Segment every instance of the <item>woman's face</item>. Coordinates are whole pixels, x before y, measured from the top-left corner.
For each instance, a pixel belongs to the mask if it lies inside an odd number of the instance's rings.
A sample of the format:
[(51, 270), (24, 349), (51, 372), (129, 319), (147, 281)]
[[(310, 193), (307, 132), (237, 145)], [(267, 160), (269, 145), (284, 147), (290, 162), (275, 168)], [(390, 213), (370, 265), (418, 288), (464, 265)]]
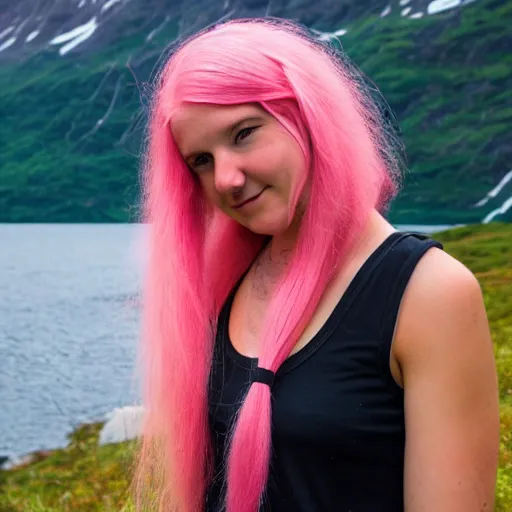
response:
[(305, 157), (296, 140), (280, 122), (260, 106), (255, 104), (228, 106), (216, 106), (204, 104), (186, 104), (172, 117), (171, 130), (184, 161), (197, 176), (208, 200), (231, 217), (255, 233), (274, 235), (285, 232), (296, 214), (292, 211), (296, 197), (304, 183), (306, 174)]

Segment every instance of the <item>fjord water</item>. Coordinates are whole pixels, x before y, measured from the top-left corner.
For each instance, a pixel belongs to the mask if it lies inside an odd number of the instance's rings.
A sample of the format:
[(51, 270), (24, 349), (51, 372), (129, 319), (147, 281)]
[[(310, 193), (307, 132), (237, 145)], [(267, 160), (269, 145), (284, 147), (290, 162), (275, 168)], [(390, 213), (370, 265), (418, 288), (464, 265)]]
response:
[[(139, 329), (139, 312), (138, 301), (143, 263), (144, 226), (129, 224), (0, 224), (0, 455), (15, 456), (39, 449), (46, 449), (66, 445), (66, 436), (77, 423), (103, 419), (113, 408), (137, 403), (140, 397), (136, 374), (136, 346)], [(424, 232), (440, 231), (450, 226), (397, 226), (401, 229)]]
[(134, 375), (135, 344), (138, 332), (138, 314), (135, 297), (139, 289), (140, 267), (134, 260), (133, 244), (137, 237), (137, 225), (42, 225), (2, 224), (0, 231), (0, 455), (12, 455), (40, 449), (61, 446), (66, 443), (66, 435), (76, 423), (98, 419), (115, 407), (134, 403), (137, 396)]

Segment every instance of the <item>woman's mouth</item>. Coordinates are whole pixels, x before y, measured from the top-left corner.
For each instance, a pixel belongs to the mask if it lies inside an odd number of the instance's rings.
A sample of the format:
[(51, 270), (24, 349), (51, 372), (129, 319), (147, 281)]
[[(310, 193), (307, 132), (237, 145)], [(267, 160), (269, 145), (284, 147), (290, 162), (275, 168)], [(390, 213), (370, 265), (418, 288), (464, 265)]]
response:
[(268, 187), (266, 187), (263, 189), (257, 194), (253, 196), (238, 204), (233, 206), (234, 209), (239, 209), (245, 206), (246, 205), (253, 203), (258, 200), (263, 193)]

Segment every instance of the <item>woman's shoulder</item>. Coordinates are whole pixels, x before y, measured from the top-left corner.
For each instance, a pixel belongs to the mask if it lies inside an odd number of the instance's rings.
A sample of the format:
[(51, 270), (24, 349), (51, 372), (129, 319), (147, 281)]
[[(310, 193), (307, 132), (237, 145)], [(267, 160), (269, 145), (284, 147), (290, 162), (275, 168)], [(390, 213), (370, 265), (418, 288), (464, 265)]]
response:
[(481, 306), (481, 289), (478, 281), (473, 273), (461, 262), (439, 248), (434, 247), (425, 253), (415, 268), (403, 297), (403, 307), (408, 313), (407, 318), (414, 323), (425, 319), (426, 314), (434, 316), (446, 314), (446, 306), (452, 314), (464, 313), (468, 307)]
[(464, 351), (469, 356), (476, 356), (483, 351), (488, 352), (490, 336), (487, 318), (480, 284), (472, 272), (463, 264), (442, 250), (434, 247), (427, 252), (418, 263), (412, 275), (404, 294), (396, 327), (394, 343), (394, 354), (402, 367), (419, 363), (426, 357), (445, 359), (461, 360), (460, 351)]

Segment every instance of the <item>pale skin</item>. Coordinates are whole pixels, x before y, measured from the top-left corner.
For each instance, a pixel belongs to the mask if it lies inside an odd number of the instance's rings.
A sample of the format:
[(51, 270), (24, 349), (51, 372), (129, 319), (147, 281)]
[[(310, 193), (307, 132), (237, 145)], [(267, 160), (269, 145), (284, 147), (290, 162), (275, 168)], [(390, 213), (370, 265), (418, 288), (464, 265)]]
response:
[[(440, 249), (432, 248), (419, 262), (406, 289), (399, 312), (390, 355), (390, 370), (396, 383), (405, 390), (406, 441), (404, 477), (404, 498), (406, 512), (485, 512), (494, 510), (494, 493), (499, 447), (498, 390), (492, 343), (480, 286), (471, 272), (462, 264)], [(301, 151), (297, 143), (272, 116), (255, 106), (220, 107), (204, 105), (187, 105), (172, 125), (173, 134), (183, 156), (200, 181), (206, 196), (213, 204), (255, 232), (272, 235), (272, 240), (253, 265), (236, 294), (229, 321), (230, 336), (235, 349), (246, 356), (257, 357), (259, 329), (274, 285), (286, 265), (300, 226), (300, 216), (297, 212), (289, 224), (290, 200), (305, 171)], [(368, 257), (395, 229), (377, 212), (373, 210), (356, 244), (352, 247), (347, 261), (326, 289), (313, 317), (292, 351), (297, 352), (309, 342), (327, 319), (357, 271)], [(258, 117), (256, 131), (246, 130), (238, 139), (228, 128), (241, 121), (237, 130), (255, 125), (254, 121), (243, 120)], [(261, 197), (242, 210), (232, 207), (262, 191)], [(186, 158), (191, 152), (195, 153), (193, 162)]]

